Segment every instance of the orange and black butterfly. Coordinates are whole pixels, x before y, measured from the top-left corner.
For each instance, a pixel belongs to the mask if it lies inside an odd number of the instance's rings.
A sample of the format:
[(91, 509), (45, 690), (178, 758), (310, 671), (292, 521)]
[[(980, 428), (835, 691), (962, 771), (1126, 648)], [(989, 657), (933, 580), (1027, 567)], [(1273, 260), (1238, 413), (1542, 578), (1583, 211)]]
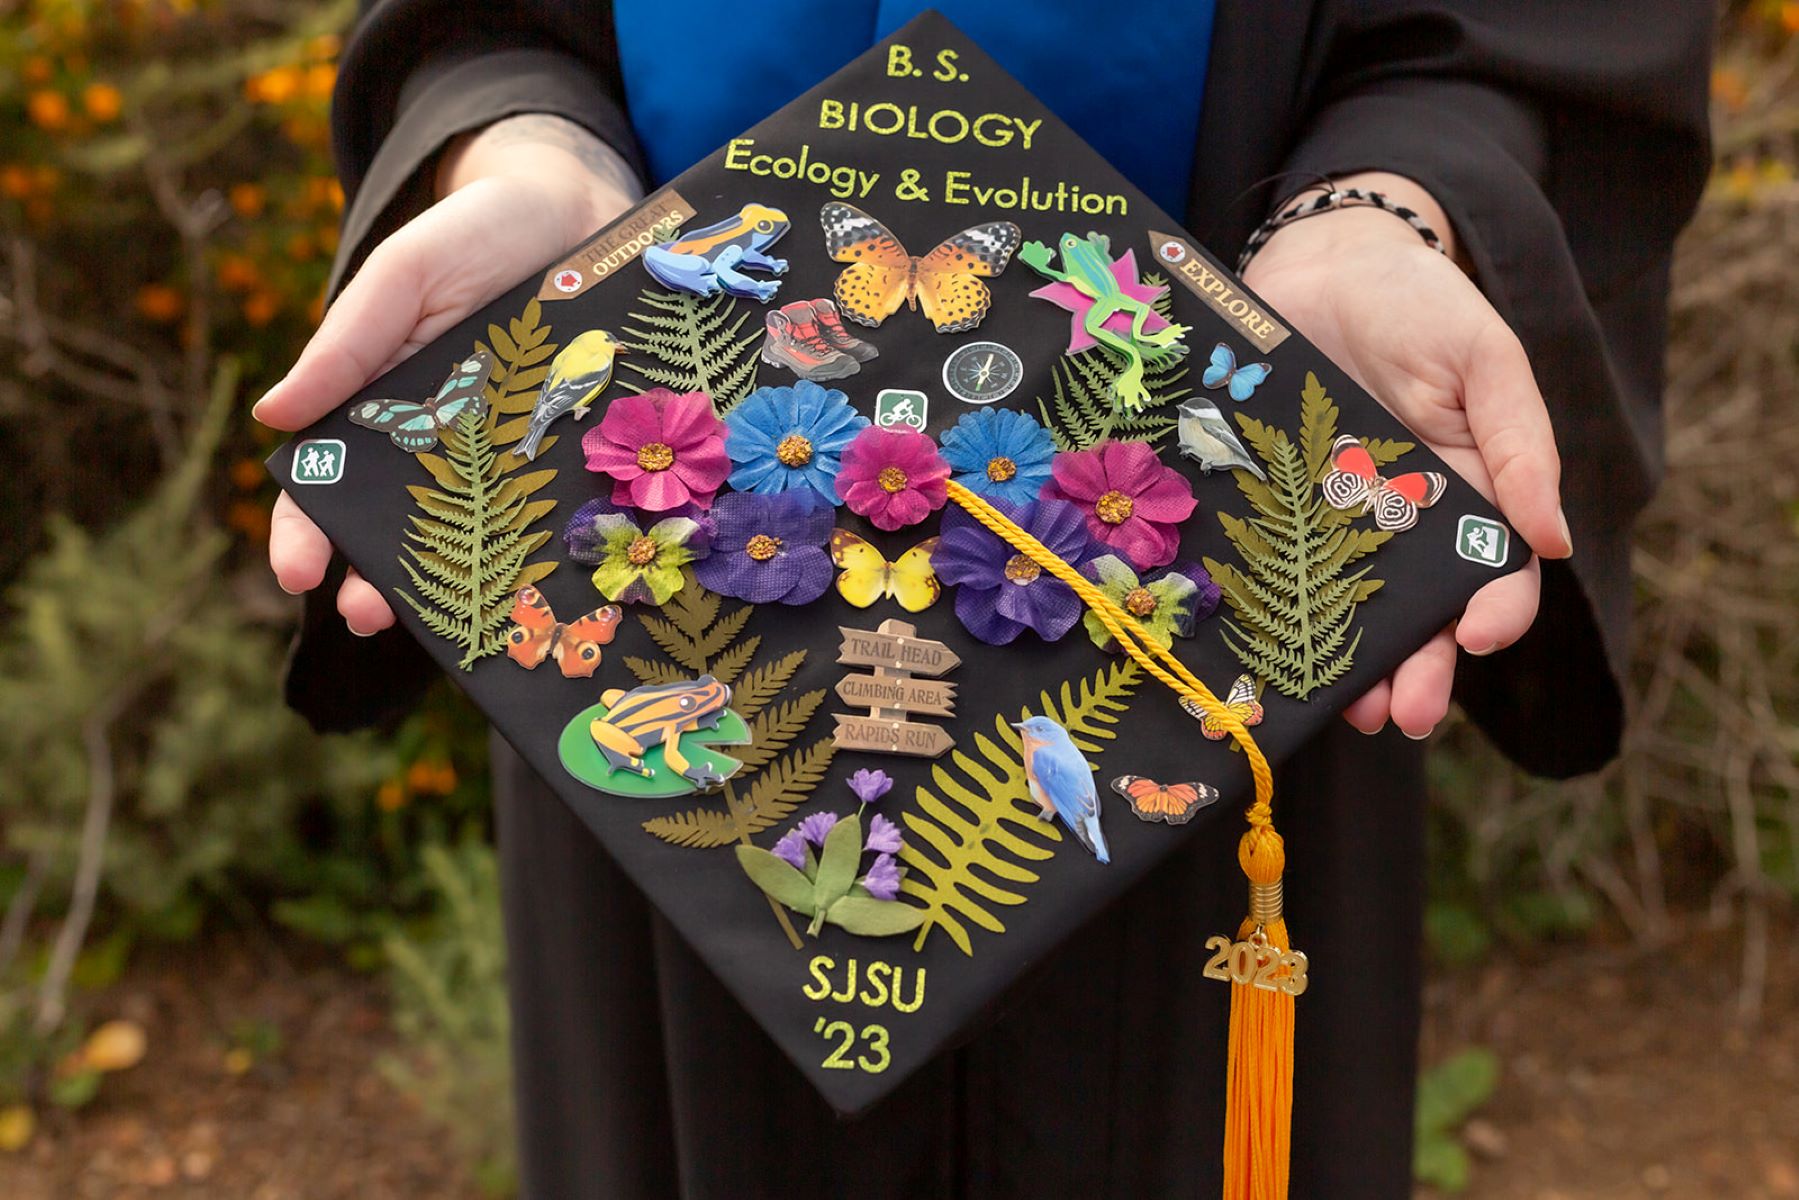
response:
[(982, 279), (1000, 276), (1021, 243), (1021, 230), (1012, 222), (1000, 221), (974, 226), (957, 233), (921, 257), (913, 257), (892, 232), (872, 217), (847, 203), (824, 203), (820, 215), (829, 255), (834, 261), (851, 264), (839, 274), (834, 290), (841, 314), (864, 325), (877, 327), (903, 305), (920, 306), (939, 333), (962, 332), (978, 327), (991, 305), (991, 294)]
[(1146, 777), (1127, 775), (1112, 779), (1111, 787), (1129, 801), (1132, 811), (1142, 820), (1150, 822), (1160, 821), (1172, 825), (1186, 824), (1197, 811), (1219, 799), (1220, 791), (1208, 785), (1192, 782), (1164, 785)]
[(564, 676), (570, 678), (587, 678), (593, 675), (601, 660), (601, 647), (612, 641), (623, 613), (618, 606), (609, 604), (567, 623), (557, 620), (548, 602), (536, 588), (527, 586), (518, 590), (511, 616), (514, 626), (508, 633), (506, 654), (527, 669), (534, 669), (548, 657), (553, 655)]
[[(1255, 677), (1243, 673), (1234, 682), (1223, 703), (1223, 707), (1238, 718), (1245, 727), (1260, 725), (1265, 712), (1257, 697)], [(1191, 697), (1182, 696), (1178, 702), (1183, 711), (1201, 722), (1203, 735), (1210, 740), (1221, 740), (1230, 734), (1229, 728)]]

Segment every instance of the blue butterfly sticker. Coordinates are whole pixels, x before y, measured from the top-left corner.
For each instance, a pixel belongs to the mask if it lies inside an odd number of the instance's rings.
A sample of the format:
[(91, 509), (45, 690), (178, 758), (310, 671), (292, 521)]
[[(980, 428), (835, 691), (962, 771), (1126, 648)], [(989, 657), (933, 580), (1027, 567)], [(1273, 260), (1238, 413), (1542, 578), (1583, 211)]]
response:
[(438, 444), (440, 431), (470, 412), (479, 419), (486, 414), (485, 387), (491, 373), (492, 358), (487, 349), (480, 349), (454, 366), (433, 397), (424, 401), (381, 399), (362, 401), (352, 406), (347, 415), (352, 424), (389, 434), (394, 444), (403, 450), (414, 453), (430, 450)]
[(1210, 360), (1201, 377), (1205, 387), (1212, 389), (1228, 386), (1229, 395), (1234, 401), (1244, 402), (1250, 399), (1256, 388), (1268, 378), (1273, 369), (1269, 363), (1255, 363), (1239, 366), (1232, 350), (1225, 343), (1219, 343), (1211, 351)]

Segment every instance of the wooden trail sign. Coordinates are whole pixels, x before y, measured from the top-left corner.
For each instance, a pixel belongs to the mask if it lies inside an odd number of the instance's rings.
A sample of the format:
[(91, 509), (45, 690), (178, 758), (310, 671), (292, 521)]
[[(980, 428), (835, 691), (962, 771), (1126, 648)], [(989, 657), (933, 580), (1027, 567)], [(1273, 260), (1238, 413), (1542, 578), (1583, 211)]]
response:
[(916, 627), (903, 621), (885, 620), (873, 631), (839, 627), (843, 636), (838, 661), (845, 665), (871, 667), (872, 671), (847, 674), (836, 686), (837, 694), (848, 703), (868, 710), (866, 714), (836, 714), (835, 744), (842, 749), (936, 757), (954, 746), (954, 738), (939, 725), (907, 719), (909, 714), (954, 716), (955, 683), (930, 677), (945, 674), (961, 663), (959, 657), (944, 643), (915, 636)]

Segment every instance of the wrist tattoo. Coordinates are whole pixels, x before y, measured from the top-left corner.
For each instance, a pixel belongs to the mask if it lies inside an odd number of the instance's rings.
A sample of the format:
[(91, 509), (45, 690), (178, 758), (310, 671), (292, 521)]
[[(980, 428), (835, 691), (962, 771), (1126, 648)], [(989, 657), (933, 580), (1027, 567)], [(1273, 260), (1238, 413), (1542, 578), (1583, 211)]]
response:
[(476, 134), (470, 144), (491, 148), (528, 144), (555, 147), (571, 154), (600, 181), (631, 197), (641, 195), (641, 184), (622, 156), (612, 147), (579, 124), (563, 117), (545, 113), (524, 113), (500, 119)]

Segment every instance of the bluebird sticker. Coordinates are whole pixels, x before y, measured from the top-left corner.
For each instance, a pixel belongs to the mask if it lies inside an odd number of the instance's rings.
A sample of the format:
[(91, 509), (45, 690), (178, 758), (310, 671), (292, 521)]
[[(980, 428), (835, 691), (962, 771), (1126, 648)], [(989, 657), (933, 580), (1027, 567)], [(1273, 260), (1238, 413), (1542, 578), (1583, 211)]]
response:
[(876, 426), (883, 428), (907, 427), (920, 432), (925, 431), (928, 407), (928, 398), (924, 392), (891, 388), (882, 390), (877, 394), (873, 419)]
[(291, 471), (292, 483), (304, 485), (326, 485), (338, 483), (344, 477), (345, 443), (337, 439), (308, 439), (297, 446), (293, 457)]
[(1472, 514), (1461, 516), (1457, 531), (1456, 549), (1459, 556), (1469, 561), (1496, 568), (1504, 565), (1508, 558), (1509, 546), (1509, 530), (1501, 523)]

